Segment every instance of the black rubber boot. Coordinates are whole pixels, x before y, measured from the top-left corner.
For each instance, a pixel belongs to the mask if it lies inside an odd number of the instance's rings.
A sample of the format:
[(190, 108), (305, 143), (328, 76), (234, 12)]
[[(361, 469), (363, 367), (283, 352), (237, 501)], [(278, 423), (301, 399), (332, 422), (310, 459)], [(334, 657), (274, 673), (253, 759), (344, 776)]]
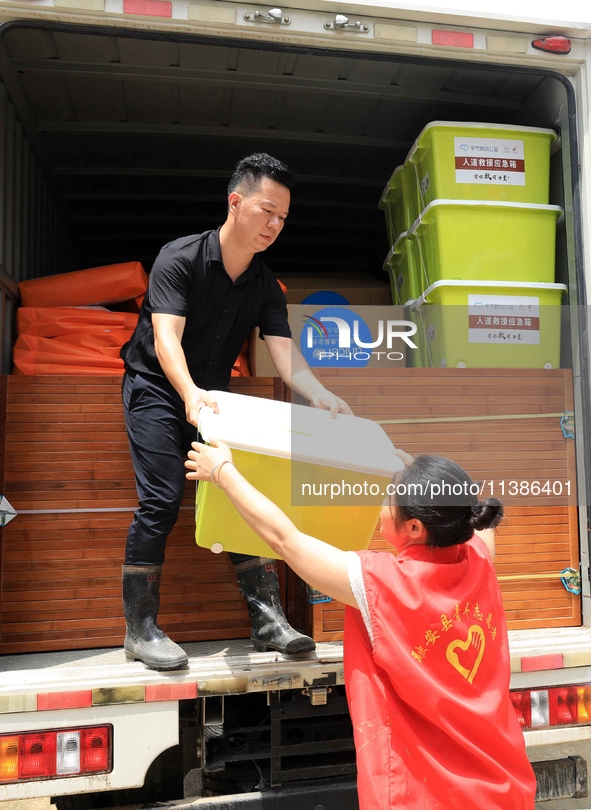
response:
[(275, 561), (268, 558), (256, 558), (236, 565), (236, 570), (240, 592), (246, 601), (252, 625), (251, 639), (256, 651), (268, 651), (273, 650), (286, 654), (304, 653), (315, 650), (315, 643), (313, 639), (298, 632), (290, 626), (283, 612), (280, 599), (279, 583)]
[(149, 668), (160, 671), (171, 670), (188, 667), (188, 658), (184, 651), (158, 627), (157, 618), (160, 602), (160, 588), (161, 566), (144, 566), (122, 565), (123, 603), (127, 629), (124, 645), (127, 660), (140, 660)]

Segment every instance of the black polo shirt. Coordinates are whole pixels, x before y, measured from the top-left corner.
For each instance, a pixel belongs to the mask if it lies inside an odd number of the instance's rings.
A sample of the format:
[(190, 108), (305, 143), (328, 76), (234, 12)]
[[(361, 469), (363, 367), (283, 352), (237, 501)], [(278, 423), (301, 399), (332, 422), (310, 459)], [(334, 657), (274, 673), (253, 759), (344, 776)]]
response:
[(276, 279), (257, 253), (247, 270), (233, 283), (223, 265), (219, 241), (219, 232), (215, 230), (175, 240), (162, 248), (150, 273), (148, 290), (141, 308), (137, 326), (129, 342), (122, 347), (121, 354), (127, 370), (154, 378), (166, 379), (155, 354), (152, 312), (183, 316), (186, 320), (182, 343), (189, 371), (196, 385), (207, 390), (223, 390), (227, 388), (233, 365), (253, 327), (258, 326), (262, 335), (291, 337), (285, 297)]

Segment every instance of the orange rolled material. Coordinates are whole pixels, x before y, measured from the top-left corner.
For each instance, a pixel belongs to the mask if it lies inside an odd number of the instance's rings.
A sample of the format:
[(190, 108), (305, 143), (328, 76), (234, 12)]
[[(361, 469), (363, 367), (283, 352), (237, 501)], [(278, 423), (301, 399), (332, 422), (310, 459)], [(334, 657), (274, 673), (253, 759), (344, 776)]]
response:
[(12, 374), (19, 376), (40, 376), (44, 375), (53, 376), (57, 375), (62, 376), (66, 375), (81, 376), (122, 376), (124, 372), (123, 366), (119, 367), (98, 367), (94, 364), (90, 365), (68, 365), (57, 362), (49, 363), (39, 361), (35, 353), (30, 353), (29, 357), (20, 359), (18, 363), (15, 363)]
[(106, 330), (115, 329), (133, 330), (137, 324), (138, 314), (126, 312), (113, 312), (104, 308), (62, 307), (19, 307), (16, 312), (17, 335), (25, 334), (49, 338), (84, 332), (101, 332)]
[(252, 376), (249, 363), (248, 354), (248, 349), (249, 343), (247, 339), (244, 344), (238, 357), (234, 363), (231, 373), (231, 377), (248, 377)]
[(31, 375), (40, 374), (122, 374), (124, 370), (123, 362), (119, 354), (121, 345), (129, 336), (129, 330), (117, 330), (122, 334), (107, 333), (103, 335), (80, 334), (77, 338), (72, 335), (59, 338), (50, 338), (22, 335), (17, 338), (13, 352), (15, 373)]
[(61, 355), (80, 356), (86, 356), (90, 353), (118, 358), (121, 346), (132, 336), (130, 330), (114, 330), (113, 332), (103, 333), (82, 333), (51, 338), (27, 335), (22, 335), (17, 338), (14, 345), (14, 354), (22, 350), (29, 351), (37, 351), (46, 354), (56, 353)]
[(103, 332), (98, 332), (78, 333), (61, 336), (48, 340), (60, 350), (63, 345), (79, 347), (87, 349), (111, 356), (116, 357), (119, 353), (121, 348), (132, 336), (134, 330), (120, 329), (115, 329)]
[(121, 302), (136, 298), (147, 292), (148, 278), (140, 261), (123, 263), (76, 271), (23, 281), (18, 284), (22, 307), (80, 306)]

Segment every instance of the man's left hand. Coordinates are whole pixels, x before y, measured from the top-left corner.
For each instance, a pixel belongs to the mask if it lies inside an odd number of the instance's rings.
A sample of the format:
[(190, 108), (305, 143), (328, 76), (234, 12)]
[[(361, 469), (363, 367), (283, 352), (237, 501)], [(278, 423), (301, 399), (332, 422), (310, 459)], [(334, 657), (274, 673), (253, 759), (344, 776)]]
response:
[(329, 391), (325, 390), (325, 391), (314, 395), (311, 400), (311, 404), (313, 407), (330, 411), (331, 418), (335, 418), (338, 413), (349, 415), (354, 415), (351, 409), (346, 402)]

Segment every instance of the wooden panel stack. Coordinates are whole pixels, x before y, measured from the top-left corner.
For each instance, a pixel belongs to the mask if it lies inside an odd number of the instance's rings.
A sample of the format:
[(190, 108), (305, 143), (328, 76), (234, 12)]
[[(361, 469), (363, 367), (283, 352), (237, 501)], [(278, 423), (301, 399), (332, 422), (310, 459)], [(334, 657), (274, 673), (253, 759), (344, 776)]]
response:
[[(430, 453), (448, 456), (463, 466), (476, 481), (485, 481), (483, 495), (495, 494), (505, 504), (506, 518), (498, 529), (496, 569), (501, 585), (509, 629), (570, 626), (581, 624), (580, 597), (566, 591), (560, 580), (560, 572), (567, 567), (578, 569), (579, 563), (574, 440), (565, 437), (560, 424), (562, 413), (573, 410), (571, 370), (521, 369), (368, 369), (360, 370), (327, 370), (317, 373), (325, 385), (347, 401), (357, 415), (380, 421), (395, 445), (412, 454)], [(304, 606), (306, 629), (318, 640), (336, 640), (342, 638), (343, 605), (335, 601)], [(555, 493), (524, 496), (510, 495), (512, 481), (555, 485)], [(370, 548), (385, 548), (376, 533)]]
[[(119, 377), (40, 377), (12, 376), (1, 380), (7, 385), (4, 494), (19, 514), (3, 530), (2, 593), (0, 621), (0, 654), (121, 645), (125, 634), (121, 602), (121, 566), (127, 532), (137, 500), (122, 412)], [(239, 593), (234, 570), (227, 555), (214, 555), (196, 546), (194, 536), (195, 485), (188, 482), (178, 523), (169, 538), (162, 582), (161, 626), (177, 641), (249, 637), (250, 625), (245, 605)], [(254, 396), (283, 399), (282, 386), (272, 378), (233, 379), (232, 390)]]
[[(120, 400), (121, 377), (12, 377), (0, 379), (6, 393), (6, 429), (0, 444), (4, 452), (5, 483), (3, 492), (20, 515), (1, 530), (3, 566), (0, 623), (0, 653), (37, 651), (121, 645), (124, 631), (120, 592), (120, 570), (127, 530), (137, 501)], [(563, 437), (558, 414), (572, 410), (572, 381), (570, 370), (368, 369), (322, 372), (323, 383), (347, 400), (358, 415), (390, 423), (383, 426), (395, 444), (411, 453), (429, 452), (447, 455), (462, 464), (476, 480), (492, 481), (495, 495), (511, 480), (560, 482), (575, 495), (574, 442)], [(566, 567), (578, 568), (577, 510), (574, 497), (543, 495), (526, 499), (504, 495), (507, 518), (499, 530), (497, 564), (510, 628), (579, 625), (581, 600), (564, 589), (557, 574)], [(194, 545), (194, 486), (188, 484), (179, 520), (170, 538), (163, 575), (161, 623), (176, 641), (247, 637), (251, 630), (228, 555), (216, 556)], [(343, 606), (336, 602), (308, 605), (288, 578), (290, 618), (296, 625), (301, 614), (317, 641), (342, 638)], [(233, 379), (233, 391), (271, 398), (283, 398), (282, 387), (272, 378)], [(386, 549), (376, 532), (371, 548)]]

